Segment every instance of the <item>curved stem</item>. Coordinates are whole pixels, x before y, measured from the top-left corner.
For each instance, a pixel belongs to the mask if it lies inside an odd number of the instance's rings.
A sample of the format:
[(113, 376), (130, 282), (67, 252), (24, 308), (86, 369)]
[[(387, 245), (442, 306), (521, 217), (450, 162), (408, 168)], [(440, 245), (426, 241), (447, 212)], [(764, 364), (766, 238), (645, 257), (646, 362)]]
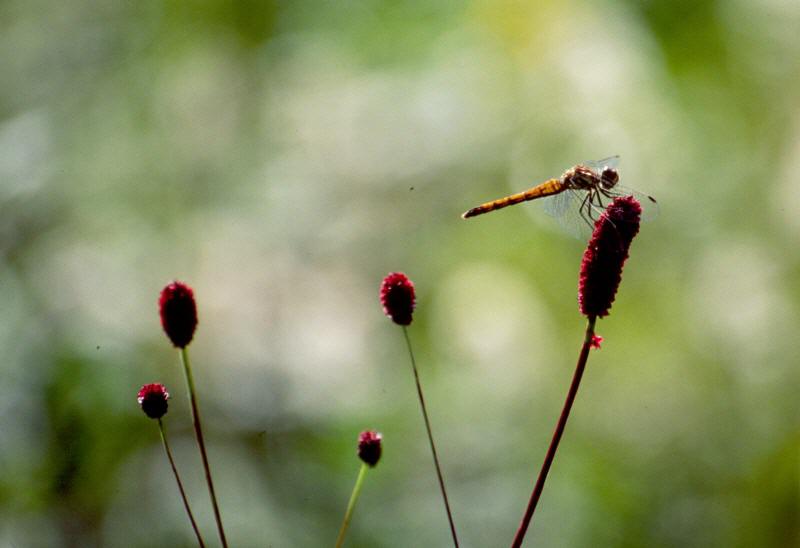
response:
[(449, 524), (455, 547), (458, 548), (459, 544), (446, 490), (444, 481), (437, 453), (434, 442), (429, 419), (414, 356), (411, 345), (406, 326), (402, 327), (410, 358), (421, 408), (434, 461), (440, 488), (443, 498)]
[(193, 515), (178, 472), (170, 449), (168, 444), (165, 430), (161, 418), (159, 418), (158, 422), (161, 439), (179, 489), (185, 508), (198, 541), (200, 548), (205, 548), (205, 544), (200, 533)]
[(336, 548), (341, 548), (344, 542), (344, 538), (351, 519), (356, 502), (359, 496), (368, 467), (367, 463), (362, 463), (358, 476), (351, 495), (343, 521), (336, 542)]
[(196, 438), (201, 454), (204, 470), (218, 530), (221, 541), (224, 548), (228, 547), (217, 502), (212, 478), (203, 436), (199, 411), (196, 398), (194, 382), (187, 350), (186, 347), (179, 349), (187, 384)]
[(521, 546), (544, 486), (545, 481), (567, 422), (586, 364), (594, 333), (595, 317), (589, 316), (585, 336), (574, 375), (560, 416), (531, 496), (526, 510), (512, 543), (512, 548), (517, 548)]

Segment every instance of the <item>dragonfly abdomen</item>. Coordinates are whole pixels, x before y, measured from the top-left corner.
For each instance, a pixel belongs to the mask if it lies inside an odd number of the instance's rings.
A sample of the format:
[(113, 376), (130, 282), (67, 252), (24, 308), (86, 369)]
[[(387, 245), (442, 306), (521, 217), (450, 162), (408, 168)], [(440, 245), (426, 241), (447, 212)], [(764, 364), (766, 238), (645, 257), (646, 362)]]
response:
[(551, 179), (525, 191), (482, 204), (465, 212), (462, 216), (464, 219), (472, 217), (499, 209), (522, 202), (527, 201), (546, 196), (558, 194), (567, 188), (560, 179)]

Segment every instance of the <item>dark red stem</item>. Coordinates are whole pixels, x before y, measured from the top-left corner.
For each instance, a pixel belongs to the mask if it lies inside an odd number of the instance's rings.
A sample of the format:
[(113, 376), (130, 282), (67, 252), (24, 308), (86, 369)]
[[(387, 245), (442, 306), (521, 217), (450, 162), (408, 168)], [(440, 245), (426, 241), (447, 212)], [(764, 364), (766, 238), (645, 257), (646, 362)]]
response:
[(585, 337), (576, 368), (564, 405), (532, 493), (526, 510), (512, 543), (512, 548), (519, 548), (523, 541), (544, 486), (546, 479), (568, 419), (586, 364), (591, 346), (592, 338), (594, 334), (595, 316), (589, 316)]
[(211, 500), (218, 531), (223, 548), (228, 548), (228, 545), (223, 526), (215, 491), (204, 441), (199, 411), (195, 393), (195, 386), (187, 349), (184, 347), (180, 349), (180, 354), (183, 365), (188, 388), (188, 392), (191, 408), (196, 440), (200, 451), (207, 484)]
[(417, 390), (420, 403), (430, 445), (440, 488), (443, 498), (450, 528), (455, 548), (459, 548), (459, 544), (447, 494), (443, 477), (437, 453), (434, 442), (426, 406), (412, 349), (406, 326), (402, 326), (410, 357)]
[(180, 492), (185, 508), (198, 541), (200, 548), (205, 548), (205, 544), (200, 533), (192, 512), (181, 480), (174, 461), (167, 439), (165, 430), (161, 418), (159, 418), (158, 421), (162, 443), (166, 453)]

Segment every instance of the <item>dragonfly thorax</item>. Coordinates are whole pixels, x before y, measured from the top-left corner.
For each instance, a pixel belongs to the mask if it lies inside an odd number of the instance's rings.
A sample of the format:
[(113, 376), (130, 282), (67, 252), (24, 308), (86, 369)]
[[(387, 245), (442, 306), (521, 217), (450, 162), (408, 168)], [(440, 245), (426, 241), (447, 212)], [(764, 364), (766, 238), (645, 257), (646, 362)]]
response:
[(592, 190), (601, 184), (601, 180), (597, 173), (588, 167), (582, 165), (578, 165), (564, 172), (562, 178), (564, 185), (568, 188), (579, 190)]

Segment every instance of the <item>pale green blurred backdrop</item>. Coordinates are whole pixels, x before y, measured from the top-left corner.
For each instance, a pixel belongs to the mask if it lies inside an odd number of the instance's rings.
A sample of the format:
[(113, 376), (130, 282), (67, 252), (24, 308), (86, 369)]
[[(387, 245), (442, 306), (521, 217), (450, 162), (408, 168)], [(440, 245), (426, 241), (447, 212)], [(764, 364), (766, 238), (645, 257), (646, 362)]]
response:
[(585, 242), (570, 238), (533, 203), (463, 222), (465, 209), (556, 175), (581, 160), (620, 154), (622, 182), (658, 197), (661, 215), (641, 227), (611, 315), (598, 323), (605, 345), (593, 354), (526, 545), (552, 547), (786, 547), (798, 542), (800, 488), (798, 339), (800, 274), (800, 7), (796, 0), (598, 1), (131, 2), (35, 1), (0, 3), (0, 545), (13, 547), (193, 546), (193, 538), (153, 423), (140, 412), (134, 396), (142, 383), (164, 382), (173, 394), (166, 424), (205, 536), (215, 546), (215, 530), (192, 433), (178, 358), (161, 331), (156, 306), (159, 289), (176, 277), (196, 290), (201, 322), (191, 349), (222, 512), (232, 546), (312, 547), (332, 545), (359, 465), (354, 453), (358, 431), (374, 427), (385, 434), (384, 459), (369, 475), (347, 541), (353, 547), (445, 547), (451, 543), (400, 329), (383, 316), (376, 296), (381, 277), (402, 269), (417, 283), (418, 309), (411, 330), (463, 547), (507, 547), (519, 522), (572, 374), (585, 327), (576, 305), (577, 272)]

